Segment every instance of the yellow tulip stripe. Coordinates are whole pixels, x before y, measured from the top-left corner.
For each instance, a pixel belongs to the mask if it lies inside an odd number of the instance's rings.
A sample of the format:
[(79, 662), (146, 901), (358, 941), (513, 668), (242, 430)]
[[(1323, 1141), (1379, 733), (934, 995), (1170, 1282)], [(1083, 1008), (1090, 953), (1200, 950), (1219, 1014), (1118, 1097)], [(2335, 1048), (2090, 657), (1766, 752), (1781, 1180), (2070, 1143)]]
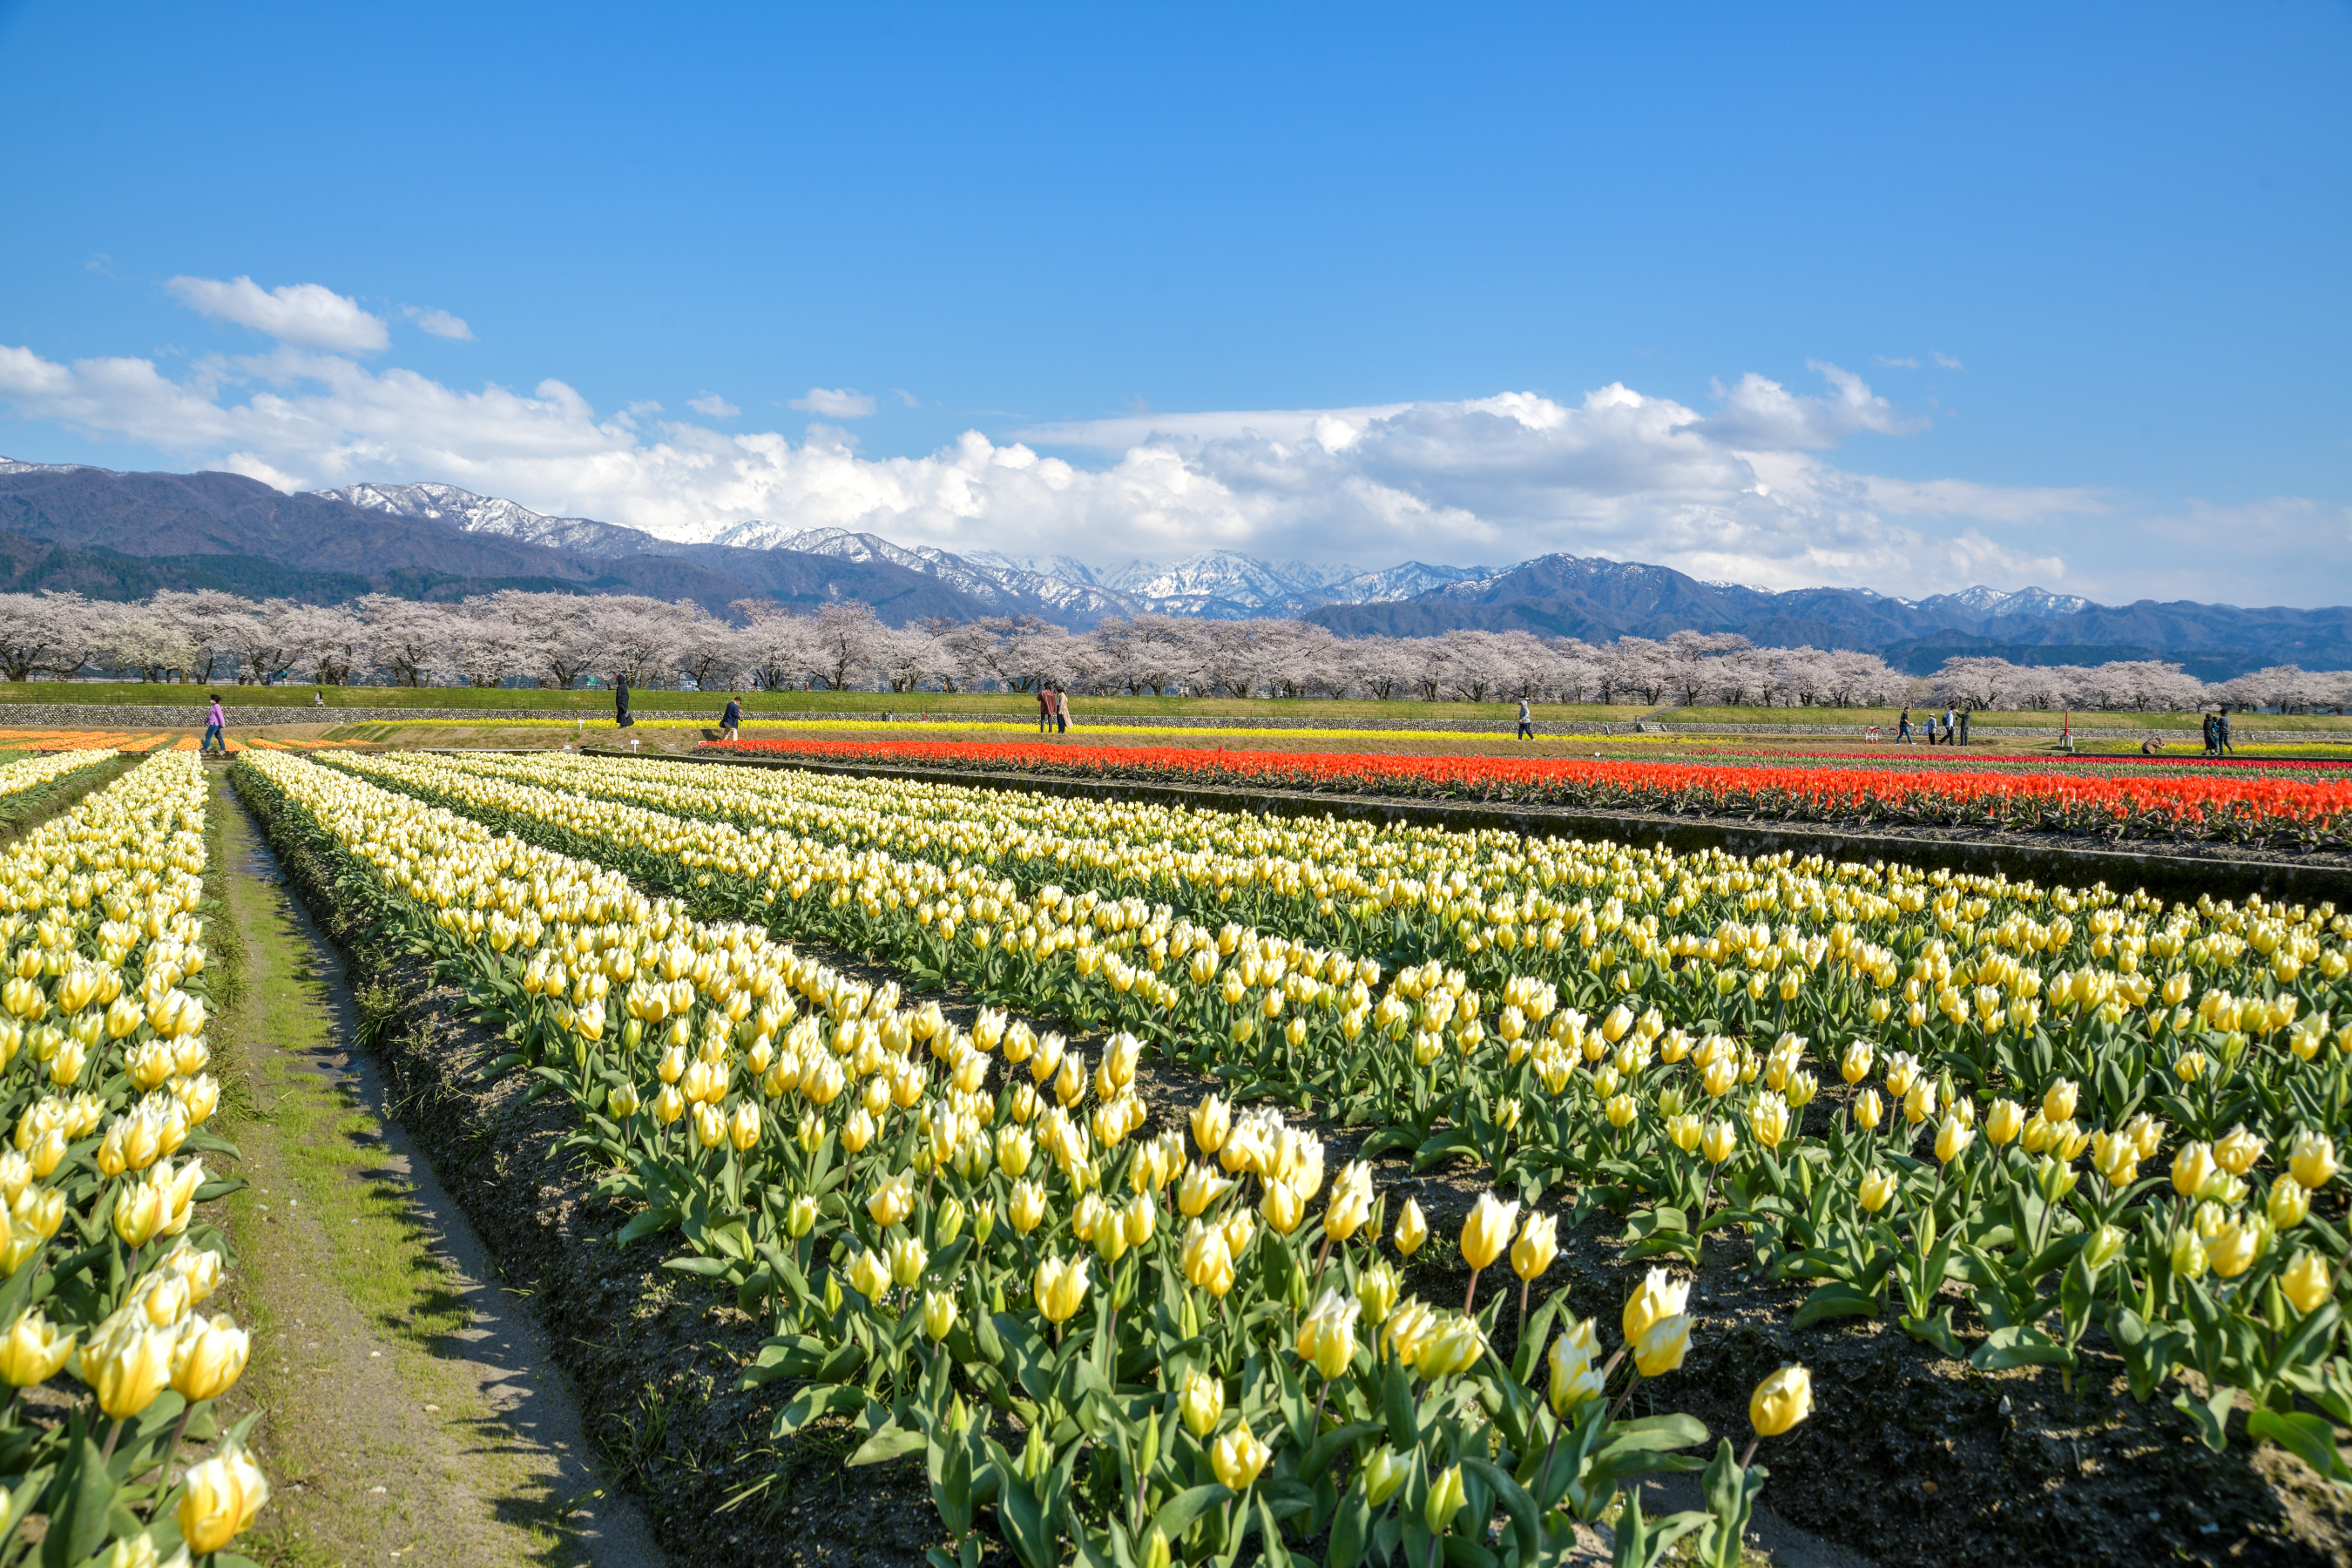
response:
[[(16, 1562), (25, 1525), (37, 1519), (44, 1563), (112, 1562), (179, 1562), (217, 1551), (249, 1525), (268, 1494), (266, 1480), (242, 1447), (253, 1415), (224, 1433), (210, 1405), (237, 1381), (248, 1354), (247, 1336), (231, 1319), (197, 1310), (221, 1282), (227, 1245), (196, 1208), (239, 1184), (207, 1175), (202, 1155), (235, 1156), (233, 1147), (203, 1130), (219, 1101), (207, 1049), (203, 919), (206, 784), (196, 758), (157, 755), (0, 853), (0, 1123), (9, 1130), (0, 1165), (0, 1374), (15, 1392), (0, 1422), (0, 1557)], [(173, 1462), (184, 1436), (220, 1444), (214, 1456), (175, 1479)], [(80, 1391), (32, 1403), (21, 1394), (67, 1372)], [(103, 753), (38, 761), (53, 778)], [(15, 769), (0, 772), (0, 789), (17, 783)]]
[[(2218, 1447), (2231, 1386), (2256, 1396), (2249, 1426), (2350, 1484), (2322, 1429), (2352, 1417), (2338, 1300), (2347, 1249), (2336, 1157), (2352, 1094), (2346, 919), (2327, 906), (2182, 904), (1916, 870), (1635, 850), (1617, 846), (1244, 818), (910, 784), (572, 759), (376, 760), (352, 763), (525, 833), (560, 833), (583, 851), (785, 931), (814, 934), (1080, 1024), (1125, 1027), (1251, 1092), (1310, 1097), (1383, 1127), (1364, 1147), (1477, 1160), (1525, 1196), (1565, 1185), (1575, 1215), (1618, 1214), (1634, 1256), (1698, 1258), (1710, 1234), (1740, 1237), (1770, 1276), (1811, 1285), (1798, 1322), (1889, 1312), (1911, 1335), (1987, 1370), (2037, 1363), (2070, 1375), (2085, 1334), (2103, 1333), (2143, 1399), (2192, 1369), (2211, 1394), (2178, 1400)], [(1251, 921), (1226, 932), (1205, 923), (1223, 910)], [(1386, 964), (1402, 966), (1376, 1004), (1370, 990)], [(689, 817), (622, 805), (643, 796)]]
[(118, 753), (112, 750), (76, 750), (30, 757), (0, 767), (0, 797), (32, 790), (107, 761)]
[[(677, 1230), (688, 1248), (672, 1266), (732, 1285), (745, 1310), (772, 1310), (778, 1327), (743, 1382), (795, 1385), (773, 1428), (780, 1438), (830, 1413), (852, 1417), (860, 1439), (853, 1465), (923, 1451), (956, 1563), (977, 1564), (983, 1508), (1021, 1563), (1229, 1562), (1254, 1531), (1268, 1544), (1323, 1537), (1341, 1568), (1376, 1551), (1424, 1563), (1450, 1533), (1476, 1545), (1498, 1510), (1512, 1521), (1499, 1561), (1530, 1568), (1566, 1549), (1572, 1521), (1612, 1514), (1622, 1481), (1649, 1470), (1690, 1468), (1706, 1429), (1685, 1415), (1623, 1419), (1622, 1390), (1679, 1366), (1691, 1331), (1684, 1285), (1659, 1271), (1627, 1307), (1613, 1353), (1595, 1326), (1517, 1293), (1518, 1351), (1507, 1361), (1491, 1343), (1513, 1292), (1490, 1290), (1450, 1312), (1405, 1297), (1383, 1231), (1407, 1257), (1429, 1238), (1417, 1207), (1391, 1214), (1362, 1162), (1327, 1173), (1322, 1142), (1275, 1111), (1203, 1101), (1188, 1130), (1148, 1137), (1133, 1081), (1143, 1041), (1114, 1031), (1091, 1064), (1063, 1038), (985, 1009), (970, 1029), (780, 947), (758, 926), (700, 921), (614, 871), (303, 758), (255, 753), (237, 767), (247, 798), (334, 867), (381, 932), (465, 976), (469, 998), (515, 1045), (509, 1062), (571, 1097), (583, 1121), (571, 1145), (610, 1168), (605, 1191), (643, 1203), (623, 1241)], [(1530, 1281), (1553, 1261), (1555, 1222), (1488, 1196), (1462, 1232), (1465, 1258)], [(1720, 1510), (1670, 1525), (1732, 1562), (1759, 1480), (1724, 1442), (1710, 1470)], [(654, 813), (582, 801), (598, 833), (651, 835)], [(508, 785), (509, 822), (538, 794)], [(400, 760), (365, 759), (369, 776), (394, 777)], [(495, 783), (448, 773), (487, 803)], [(1017, 1454), (999, 1415), (1018, 1418)]]

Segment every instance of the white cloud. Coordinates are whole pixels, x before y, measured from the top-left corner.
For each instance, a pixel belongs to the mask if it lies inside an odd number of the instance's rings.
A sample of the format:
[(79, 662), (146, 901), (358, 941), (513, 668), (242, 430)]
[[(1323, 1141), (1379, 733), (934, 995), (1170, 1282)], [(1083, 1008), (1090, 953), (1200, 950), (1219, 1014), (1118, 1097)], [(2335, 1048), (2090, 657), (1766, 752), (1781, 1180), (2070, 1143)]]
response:
[[(2146, 506), (2104, 491), (1888, 477), (1840, 467), (1824, 452), (1845, 434), (1919, 428), (1855, 376), (1822, 366), (1830, 392), (1815, 397), (1750, 375), (1706, 412), (1613, 384), (1566, 403), (1532, 393), (1355, 408), (1150, 415), (1043, 427), (994, 440), (976, 430), (926, 456), (868, 458), (839, 426), (815, 422), (799, 441), (775, 432), (727, 433), (637, 404), (601, 415), (564, 382), (460, 391), (404, 368), (372, 371), (348, 357), (281, 348), (265, 356), (205, 359), (176, 381), (142, 358), (99, 358), (58, 364), (23, 348), (0, 347), (0, 396), (27, 417), (301, 489), (370, 480), (439, 480), (560, 515), (599, 517), (677, 539), (714, 539), (740, 524), (869, 530), (911, 544), (1088, 559), (1175, 558), (1222, 546), (1282, 559), (1502, 563), (1552, 551), (1664, 563), (1703, 576), (1769, 586), (1864, 585), (1903, 595), (2032, 583), (2126, 596), (2240, 524), (2194, 509), (2143, 537), (2132, 518)], [(2233, 593), (2268, 601), (2352, 593), (2347, 575), (2287, 549), (2295, 535), (2346, 535), (2344, 510), (2283, 500), (2258, 520), (2281, 547), (2248, 557)], [(1049, 446), (1094, 456), (1084, 465), (1038, 450)]]
[(1918, 368), (1919, 361), (1915, 357), (1892, 357), (1878, 355), (1874, 357), (1874, 363), (1882, 367), (1895, 368)]
[(740, 415), (740, 407), (730, 403), (721, 395), (715, 394), (705, 394), (686, 401), (688, 407), (711, 418), (730, 418)]
[(852, 418), (871, 416), (877, 411), (877, 402), (872, 396), (853, 390), (813, 388), (802, 397), (791, 400), (788, 406), (830, 418)]
[(1936, 352), (1931, 355), (1936, 363), (1942, 367), (1956, 370), (1965, 370), (1962, 363), (1958, 357), (1948, 355), (1940, 352)]
[(467, 342), (476, 341), (476, 335), (464, 320), (440, 309), (412, 306), (404, 308), (404, 314), (422, 330), (432, 335), (453, 341)]
[(920, 406), (919, 399), (914, 395), (904, 389), (894, 389), (894, 395), (906, 408), (916, 408)]
[(288, 343), (346, 353), (363, 353), (383, 349), (389, 342), (384, 321), (362, 309), (355, 301), (318, 284), (296, 284), (266, 290), (244, 276), (226, 281), (183, 276), (171, 279), (165, 288), (184, 303), (205, 316), (243, 325)]

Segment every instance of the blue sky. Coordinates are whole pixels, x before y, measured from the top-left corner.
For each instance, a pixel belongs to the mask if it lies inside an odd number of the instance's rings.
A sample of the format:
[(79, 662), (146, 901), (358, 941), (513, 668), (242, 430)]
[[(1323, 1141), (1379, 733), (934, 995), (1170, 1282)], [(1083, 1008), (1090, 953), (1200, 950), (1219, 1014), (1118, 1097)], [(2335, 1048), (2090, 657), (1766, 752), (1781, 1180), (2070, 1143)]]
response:
[(866, 527), (907, 542), (1113, 561), (1220, 546), (1313, 559), (1508, 561), (1551, 548), (1652, 561), (1770, 586), (1844, 581), (1911, 595), (1983, 582), (2090, 593), (2303, 604), (2352, 600), (2352, 403), (2343, 389), (2352, 214), (2352, 9), (2341, 4), (1966, 9), (1236, 7), (1055, 9), (171, 6), (0, 4), (0, 136), (12, 197), (0, 261), (0, 453), (122, 468), (229, 467), (293, 487), (429, 479), (685, 536), (746, 521)]

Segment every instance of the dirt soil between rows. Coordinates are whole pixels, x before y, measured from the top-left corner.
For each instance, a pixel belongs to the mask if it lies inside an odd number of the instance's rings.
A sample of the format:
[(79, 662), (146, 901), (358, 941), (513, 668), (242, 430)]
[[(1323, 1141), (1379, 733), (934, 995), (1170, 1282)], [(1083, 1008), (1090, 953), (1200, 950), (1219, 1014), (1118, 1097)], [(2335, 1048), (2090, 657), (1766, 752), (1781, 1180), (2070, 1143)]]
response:
[[(2352, 1504), (2293, 1456), (2236, 1434), (2225, 1453), (2208, 1451), (2165, 1394), (2145, 1405), (2129, 1399), (2120, 1363), (2094, 1333), (2071, 1394), (2051, 1369), (1980, 1373), (1874, 1320), (1790, 1325), (1802, 1289), (1755, 1278), (1747, 1248), (1723, 1237), (1695, 1275), (1693, 1349), (1681, 1371), (1642, 1386), (1637, 1407), (1694, 1414), (1716, 1434), (1745, 1440), (1747, 1394), (1770, 1370), (1795, 1361), (1814, 1373), (1814, 1416), (1759, 1455), (1770, 1469), (1754, 1544), (1784, 1568), (1998, 1565), (2053, 1560), (2138, 1568), (2153, 1559), (2223, 1565), (2352, 1563)], [(309, 852), (275, 839), (289, 883), (341, 945), (364, 1015), (382, 1019), (373, 1047), (402, 1122), (495, 1256), (509, 1285), (527, 1294), (581, 1403), (583, 1420), (614, 1480), (636, 1497), (661, 1547), (677, 1563), (916, 1563), (942, 1536), (917, 1459), (845, 1470), (846, 1431), (822, 1424), (780, 1444), (767, 1434), (790, 1385), (735, 1393), (736, 1374), (766, 1331), (725, 1293), (660, 1266), (675, 1243), (611, 1244), (630, 1210), (593, 1196), (593, 1175), (550, 1151), (577, 1123), (556, 1097), (530, 1100), (518, 1077), (481, 1079), (500, 1042), (455, 1011), (459, 995), (398, 955), (348, 945), (362, 934), (332, 902), (331, 875)], [(1436, 1238), (1407, 1269), (1407, 1288), (1440, 1306), (1460, 1301), (1469, 1280), (1450, 1241), (1485, 1184), (1468, 1166), (1415, 1173), (1401, 1153), (1376, 1163), (1376, 1187), (1422, 1205)], [(1535, 1298), (1564, 1288), (1576, 1313), (1598, 1318), (1604, 1342), (1647, 1263), (1627, 1263), (1605, 1212), (1568, 1232)], [(1214, 1081), (1152, 1064), (1139, 1084), (1158, 1128), (1174, 1126)], [(898, 977), (864, 959), (803, 940), (799, 949), (856, 974)], [(1368, 1131), (1324, 1126), (1335, 1168)], [(1678, 1477), (1644, 1505), (1696, 1506), (1695, 1488)], [(969, 1023), (973, 999), (950, 991), (940, 998), (950, 1017)], [(1564, 1215), (1574, 1194), (1553, 1191), (1543, 1205)], [(1514, 1349), (1511, 1312), (1498, 1325), (1499, 1349)], [(1479, 1298), (1517, 1282), (1487, 1277)]]

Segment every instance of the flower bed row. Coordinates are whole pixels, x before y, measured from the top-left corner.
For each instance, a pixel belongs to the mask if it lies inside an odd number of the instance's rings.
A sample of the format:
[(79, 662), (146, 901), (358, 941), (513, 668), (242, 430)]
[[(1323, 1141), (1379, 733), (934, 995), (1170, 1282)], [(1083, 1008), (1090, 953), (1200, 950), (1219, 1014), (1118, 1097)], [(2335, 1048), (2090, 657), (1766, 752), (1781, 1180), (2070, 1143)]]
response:
[[(2352, 1097), (2352, 1030), (2330, 1021), (2346, 1005), (2347, 922), (2326, 910), (2162, 906), (1966, 879), (1563, 845), (1513, 847), (1459, 835), (1454, 872), (1426, 832), (1403, 837), (1435, 870), (1412, 899), (1479, 966), (1416, 963), (1387, 983), (1379, 958), (1305, 940), (1371, 929), (1331, 895), (1340, 877), (1259, 889), (1260, 927), (1210, 931), (1173, 909), (1063, 887), (1141, 850), (1122, 837), (1091, 863), (1042, 839), (1002, 845), (987, 819), (908, 859), (764, 826), (761, 796), (793, 790), (792, 775), (550, 759), (478, 761), (372, 757), (344, 764), (787, 932), (808, 932), (1076, 1023), (1127, 1028), (1255, 1092), (1316, 1095), (1385, 1125), (1365, 1147), (1475, 1160), (1529, 1194), (1566, 1187), (1571, 1221), (1612, 1212), (1633, 1256), (1699, 1258), (1717, 1233), (1774, 1278), (1811, 1286), (1797, 1321), (1887, 1313), (1913, 1336), (1989, 1370), (2035, 1364), (2071, 1373), (2094, 1331), (2123, 1360), (2138, 1398), (2194, 1370), (2175, 1401), (2220, 1447), (2235, 1387), (2256, 1397), (2247, 1429), (2291, 1447), (2341, 1482), (2330, 1422), (2352, 1422), (2352, 1378), (2337, 1305), (2346, 1252), (2335, 1151)], [(863, 837), (893, 820), (938, 820), (974, 790), (802, 775), (801, 784), (866, 803), (835, 811)], [(1608, 892), (1531, 931), (1514, 918), (1562, 885)], [(681, 817), (579, 792), (656, 786), (709, 814)], [(1368, 830), (1307, 823), (1283, 832), (1314, 836), (1349, 875)], [(1016, 796), (1017, 808), (1065, 828), (1106, 818), (1062, 814), (1066, 804)], [(972, 848), (1035, 863), (1027, 888)], [(575, 791), (516, 783), (553, 773)]]
[(2341, 847), (2352, 816), (2352, 783), (2217, 774), (2156, 778), (2063, 773), (1960, 772), (1652, 763), (1095, 746), (1046, 743), (851, 742), (768, 739), (739, 742), (730, 749), (746, 753), (983, 773), (1032, 772), (1042, 775), (1443, 799), (1501, 799), (1534, 805), (1864, 825), (1956, 826), (2096, 833), (2122, 837), (2300, 843)]
[[(239, 1379), (249, 1338), (230, 1319), (196, 1310), (221, 1283), (229, 1248), (198, 1207), (242, 1184), (207, 1173), (205, 1159), (235, 1158), (234, 1147), (205, 1130), (220, 1100), (210, 1065), (203, 919), (206, 784), (194, 754), (166, 753), (152, 758), (0, 853), (0, 1377), (12, 1390), (0, 1421), (0, 1561), (16, 1562), (33, 1540), (44, 1564), (245, 1562), (222, 1550), (252, 1522), (269, 1489), (241, 1443), (254, 1417), (220, 1431), (210, 1405)], [(77, 753), (0, 770), (0, 793), (14, 793), (102, 761), (111, 753)], [(178, 1450), (186, 1439), (217, 1445), (211, 1458), (175, 1476)]]

